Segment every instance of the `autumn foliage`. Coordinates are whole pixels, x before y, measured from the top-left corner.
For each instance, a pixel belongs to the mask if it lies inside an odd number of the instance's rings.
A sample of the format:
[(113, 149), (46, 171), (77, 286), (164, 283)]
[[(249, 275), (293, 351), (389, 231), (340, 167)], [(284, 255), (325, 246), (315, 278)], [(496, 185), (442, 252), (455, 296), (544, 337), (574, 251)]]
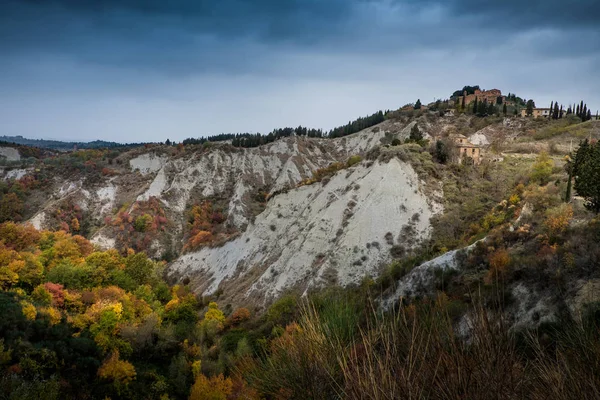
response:
[(148, 250), (154, 241), (159, 238), (159, 235), (166, 232), (170, 223), (162, 206), (160, 201), (155, 196), (146, 201), (137, 201), (128, 209), (127, 204), (112, 218), (108, 217), (105, 222), (112, 227), (116, 235), (118, 248), (122, 251), (131, 248), (137, 251), (144, 251)]
[(193, 206), (190, 212), (188, 225), (189, 233), (187, 242), (183, 250), (194, 250), (204, 245), (209, 245), (219, 238), (223, 239), (234, 233), (233, 231), (228, 231), (224, 229), (223, 224), (226, 220), (226, 218), (222, 211), (214, 206), (211, 202), (207, 200), (198, 205)]

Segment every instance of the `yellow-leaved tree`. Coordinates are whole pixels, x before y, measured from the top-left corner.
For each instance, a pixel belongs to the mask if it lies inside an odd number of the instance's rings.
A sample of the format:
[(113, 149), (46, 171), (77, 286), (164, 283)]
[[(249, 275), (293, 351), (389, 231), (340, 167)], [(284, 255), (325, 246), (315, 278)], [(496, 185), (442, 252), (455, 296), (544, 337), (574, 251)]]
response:
[(117, 388), (120, 388), (127, 385), (135, 379), (136, 373), (134, 366), (128, 362), (120, 359), (119, 353), (118, 351), (114, 351), (109, 358), (105, 360), (98, 370), (98, 375), (99, 377), (113, 382)]
[(192, 387), (189, 399), (192, 400), (227, 400), (227, 398), (231, 393), (233, 389), (233, 381), (229, 378), (225, 378), (222, 374), (208, 378), (202, 374), (199, 374), (196, 378), (194, 385)]

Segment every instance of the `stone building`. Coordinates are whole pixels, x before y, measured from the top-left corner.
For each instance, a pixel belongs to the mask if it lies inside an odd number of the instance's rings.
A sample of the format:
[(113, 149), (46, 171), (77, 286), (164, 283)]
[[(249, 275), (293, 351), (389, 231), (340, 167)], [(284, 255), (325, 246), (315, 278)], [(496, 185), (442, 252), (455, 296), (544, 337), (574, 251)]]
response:
[(467, 95), (466, 90), (458, 99), (460, 105), (465, 97), (465, 105), (468, 105), (477, 99), (478, 102), (484, 102), (486, 99), (488, 103), (496, 104), (499, 97), (502, 98), (502, 103), (506, 102), (506, 97), (502, 95), (501, 91), (498, 89), (494, 89), (483, 91), (476, 89), (474, 93)]
[[(534, 108), (532, 113), (532, 117), (534, 118), (543, 117), (547, 117), (551, 116), (552, 112), (553, 111), (549, 108)], [(526, 108), (525, 108), (521, 110), (521, 114), (522, 118), (527, 116), (527, 112)]]
[(470, 143), (464, 135), (460, 134), (450, 135), (450, 138), (454, 143), (456, 147), (456, 152), (454, 161), (458, 163), (462, 163), (464, 162), (468, 163), (472, 163), (476, 165), (480, 165), (482, 158), (482, 150), (480, 146)]

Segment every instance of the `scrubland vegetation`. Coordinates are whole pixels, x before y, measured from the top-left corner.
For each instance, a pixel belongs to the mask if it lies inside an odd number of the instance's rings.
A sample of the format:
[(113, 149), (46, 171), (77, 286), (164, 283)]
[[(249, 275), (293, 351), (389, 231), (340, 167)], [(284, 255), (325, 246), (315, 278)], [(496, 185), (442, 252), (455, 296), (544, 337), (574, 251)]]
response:
[[(0, 304), (1, 312), (0, 393), (7, 398), (257, 399), (354, 398), (385, 399), (408, 398), (471, 399), (498, 398), (596, 398), (600, 392), (600, 323), (597, 303), (589, 303), (576, 318), (566, 311), (533, 329), (514, 327), (512, 286), (524, 282), (553, 294), (557, 303), (574, 280), (598, 276), (595, 267), (600, 261), (600, 223), (579, 201), (565, 202), (567, 171), (545, 154), (530, 162), (510, 158), (487, 172), (468, 166), (435, 165), (429, 152), (414, 143), (388, 148), (447, 176), (448, 212), (439, 224), (450, 227), (451, 218), (457, 218), (454, 234), (440, 232), (428, 245), (428, 257), (485, 238), (461, 258), (459, 270), (437, 274), (434, 294), (400, 301), (396, 307), (383, 312), (376, 302), (393, 288), (395, 281), (426, 257), (422, 254), (405, 254), (377, 282), (366, 278), (360, 286), (346, 289), (333, 288), (301, 299), (292, 293), (279, 299), (261, 316), (246, 308), (220, 307), (214, 299), (194, 296), (185, 284), (169, 287), (162, 277), (164, 263), (151, 261), (141, 252), (96, 251), (85, 238), (64, 231), (42, 231), (8, 222), (0, 225)], [(221, 220), (220, 211), (207, 202), (194, 207), (190, 215), (190, 238), (212, 231)], [(134, 216), (118, 217), (127, 232), (149, 233), (160, 227), (156, 207), (139, 205)], [(464, 205), (464, 197), (473, 197), (473, 203)], [(509, 175), (515, 179), (498, 186)], [(347, 166), (360, 161), (352, 157)]]
[[(398, 158), (411, 164), (428, 191), (440, 183), (444, 196), (444, 212), (432, 220), (432, 237), (412, 250), (397, 243), (389, 252), (394, 259), (375, 280), (366, 276), (358, 286), (344, 288), (334, 287), (302, 296), (292, 291), (259, 312), (252, 306), (237, 308), (223, 301), (220, 292), (206, 298), (190, 291), (188, 279), (171, 286), (164, 279), (165, 262), (148, 259), (145, 252), (172, 227), (162, 203), (155, 198), (117, 206), (104, 225), (115, 233), (117, 250), (99, 251), (85, 237), (91, 228), (85, 212), (73, 202), (62, 202), (50, 218), (54, 231), (38, 231), (28, 225), (17, 225), (31, 214), (27, 207), (33, 193), (47, 182), (54, 169), (85, 172), (89, 178), (118, 174), (121, 160), (115, 150), (84, 150), (28, 163), (36, 168), (31, 176), (0, 183), (0, 399), (310, 399), (594, 399), (600, 397), (600, 302), (592, 295), (600, 279), (599, 144), (585, 141), (568, 157), (545, 148), (547, 140), (585, 139), (594, 125), (572, 116), (554, 121), (527, 121), (527, 134), (511, 143), (493, 143), (490, 150), (502, 156), (477, 166), (453, 164), (451, 142), (427, 142), (416, 124), (405, 143), (397, 139), (362, 156), (355, 155), (316, 171), (299, 186), (324, 182), (342, 169)], [(225, 225), (227, 201), (205, 198), (188, 207), (183, 236), (184, 251), (220, 244), (238, 233)], [(435, 270), (433, 287), (413, 292), (411, 298), (392, 299), (397, 283), (417, 266), (451, 250), (457, 250), (457, 268)], [(460, 120), (452, 133), (472, 133), (502, 120), (498, 114)], [(395, 113), (378, 114), (335, 130), (342, 136), (382, 118), (396, 118)], [(519, 145), (545, 145), (529, 155), (514, 151)], [(257, 186), (255, 200), (263, 205), (268, 199), (268, 190)], [(537, 302), (537, 311), (525, 316), (521, 302)], [(398, 242), (411, 241), (410, 223)], [(435, 105), (443, 115), (448, 103)], [(320, 134), (307, 129), (306, 136)]]

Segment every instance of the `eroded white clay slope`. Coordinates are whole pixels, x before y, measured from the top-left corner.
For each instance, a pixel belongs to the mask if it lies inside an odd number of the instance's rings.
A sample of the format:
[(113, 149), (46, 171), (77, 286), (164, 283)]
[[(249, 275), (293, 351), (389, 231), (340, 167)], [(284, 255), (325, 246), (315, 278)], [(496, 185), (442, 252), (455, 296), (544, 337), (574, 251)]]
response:
[(199, 251), (182, 256), (170, 268), (170, 274), (190, 276), (193, 285), (206, 293), (214, 292), (220, 283), (232, 278), (243, 282), (245, 274), (251, 276), (246, 286), (239, 286), (245, 295), (274, 296), (286, 288), (297, 287), (304, 289), (333, 280), (342, 285), (359, 282), (365, 275), (375, 275), (382, 264), (390, 260), (389, 236), (392, 235), (395, 244), (408, 245), (398, 241), (403, 227), (410, 224), (414, 226), (413, 238), (417, 242), (430, 234), (430, 221), (435, 203), (421, 192), (418, 176), (409, 164), (393, 159), (387, 163), (377, 163), (367, 168), (364, 162), (355, 167), (338, 172), (329, 182), (300, 187), (272, 198), (266, 208), (240, 237), (218, 248), (204, 248)]

